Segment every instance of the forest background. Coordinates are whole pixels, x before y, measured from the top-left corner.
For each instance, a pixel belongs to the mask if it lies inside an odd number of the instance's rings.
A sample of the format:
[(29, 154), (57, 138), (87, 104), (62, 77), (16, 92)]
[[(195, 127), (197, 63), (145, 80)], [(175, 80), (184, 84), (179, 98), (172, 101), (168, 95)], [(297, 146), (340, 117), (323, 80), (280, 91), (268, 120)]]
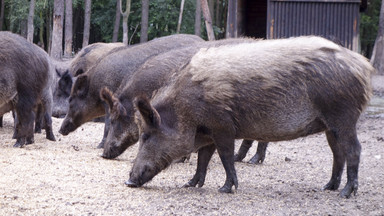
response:
[[(55, 20), (59, 17), (61, 22), (57, 25), (62, 36), (62, 43), (58, 45), (60, 52), (58, 58), (63, 56), (70, 57), (79, 51), (85, 45), (97, 42), (110, 42), (123, 41), (123, 14), (127, 15), (127, 7), (129, 10), (127, 24), (127, 44), (134, 44), (150, 40), (154, 38), (177, 33), (196, 34), (207, 40), (207, 34), (199, 0), (122, 0), (121, 9), (119, 0), (0, 0), (1, 4), (0, 13), (0, 30), (9, 31), (28, 37), (28, 29), (33, 29), (30, 35), (32, 41), (51, 53), (53, 33), (55, 26)], [(368, 0), (367, 9), (360, 15), (360, 31), (361, 53), (367, 57), (371, 57), (378, 32), (381, 0)], [(208, 5), (212, 20), (213, 31), (216, 39), (225, 38), (228, 2), (230, 0), (207, 0)], [(33, 7), (33, 14), (29, 9)]]

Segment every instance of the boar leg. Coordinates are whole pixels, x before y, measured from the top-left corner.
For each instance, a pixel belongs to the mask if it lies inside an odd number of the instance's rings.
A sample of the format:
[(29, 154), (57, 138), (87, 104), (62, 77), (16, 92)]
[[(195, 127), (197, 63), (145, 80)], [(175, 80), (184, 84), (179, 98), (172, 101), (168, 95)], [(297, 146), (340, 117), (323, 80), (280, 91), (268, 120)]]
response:
[(33, 129), (35, 116), (34, 118), (34, 112), (30, 109), (26, 108), (18, 103), (17, 107), (16, 108), (16, 116), (17, 116), (19, 120), (17, 121), (16, 128), (17, 140), (15, 144), (14, 143), (14, 147), (22, 147), (26, 144), (30, 144), (33, 143)]
[(256, 154), (250, 159), (249, 163), (254, 164), (259, 164), (263, 163), (264, 159), (265, 159), (266, 149), (268, 145), (268, 142), (258, 142), (258, 145)]
[(3, 116), (1, 116), (0, 119), (0, 127), (3, 127)]
[(42, 111), (43, 113), (42, 106), (40, 105), (38, 105), (38, 108), (36, 110), (35, 124), (35, 128), (34, 132), (37, 133), (41, 133), (42, 125), (43, 118), (43, 114)]
[(253, 140), (248, 140), (244, 139), (239, 149), (237, 154), (235, 154), (235, 162), (241, 162), (245, 157), (251, 146), (252, 146)]
[(223, 136), (225, 135), (221, 134), (217, 137), (215, 137), (215, 141), (217, 149), (219, 155), (225, 170), (226, 174), (226, 180), (224, 186), (219, 189), (219, 192), (226, 193), (232, 193), (232, 186), (234, 185), (236, 190), (238, 186), (238, 182), (236, 172), (234, 165), (234, 141), (236, 140), (228, 138), (228, 136)]
[(208, 165), (211, 158), (216, 148), (215, 145), (211, 144), (212, 145), (206, 146), (198, 150), (198, 159), (196, 171), (194, 177), (187, 183), (182, 187), (194, 187), (198, 184), (198, 187), (202, 187), (204, 184)]
[(108, 133), (110, 126), (111, 123), (110, 116), (109, 108), (107, 104), (104, 105), (105, 109), (105, 121), (104, 119), (105, 124), (104, 128), (104, 132), (102, 140), (97, 147), (98, 148), (102, 149), (103, 147), (104, 149), (104, 145), (108, 135)]
[(347, 134), (341, 144), (343, 150), (346, 156), (347, 170), (347, 183), (346, 185), (340, 193), (340, 196), (344, 198), (349, 198), (352, 193), (355, 195), (357, 194), (358, 186), (358, 169), (360, 160), (361, 146), (358, 140), (356, 133), (356, 129), (355, 128), (352, 130), (352, 134)]
[(56, 141), (55, 137), (53, 133), (52, 125), (52, 121), (51, 114), (50, 114), (47, 112), (45, 112), (44, 115), (45, 129), (46, 133), (46, 137), (47, 139), (52, 141)]
[(350, 129), (350, 134), (340, 133), (335, 135), (335, 132), (329, 131), (326, 132), (328, 141), (331, 147), (334, 156), (332, 175), (331, 179), (328, 184), (324, 186), (324, 189), (335, 190), (339, 187), (344, 166), (346, 160), (347, 164), (347, 183), (343, 190), (340, 192), (340, 196), (348, 199), (353, 192), (355, 196), (358, 188), (358, 169), (360, 158), (361, 146), (357, 138), (356, 129)]
[(17, 121), (18, 119), (16, 115), (16, 111), (14, 110), (12, 110), (12, 114), (14, 121), (14, 132), (12, 138), (13, 139), (17, 139), (17, 129), (16, 131)]
[(337, 190), (340, 184), (343, 171), (345, 162), (345, 157), (343, 152), (341, 148), (338, 144), (334, 132), (327, 130), (326, 132), (326, 136), (330, 147), (333, 153), (333, 162), (332, 175), (330, 180), (323, 188), (323, 190)]

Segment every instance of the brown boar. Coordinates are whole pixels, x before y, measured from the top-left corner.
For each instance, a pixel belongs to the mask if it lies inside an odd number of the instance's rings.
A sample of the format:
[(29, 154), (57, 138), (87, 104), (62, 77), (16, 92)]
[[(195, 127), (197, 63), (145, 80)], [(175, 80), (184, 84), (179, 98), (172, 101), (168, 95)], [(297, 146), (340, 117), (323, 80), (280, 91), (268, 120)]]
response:
[(100, 43), (94, 43), (87, 46), (81, 49), (79, 53), (77, 53), (77, 54), (71, 62), (69, 68), (69, 73), (74, 77), (75, 77), (86, 72), (97, 63), (110, 52), (116, 48), (122, 48), (127, 47), (122, 43), (104, 43), (98, 42)]
[[(252, 43), (256, 41), (252, 39), (242, 38), (240, 39), (229, 39), (210, 42), (203, 42), (190, 46), (172, 50), (158, 55), (147, 60), (135, 73), (122, 90), (113, 95), (113, 92), (105, 88), (101, 92), (101, 98), (109, 105), (111, 124), (105, 144), (102, 156), (107, 159), (112, 159), (120, 155), (130, 146), (134, 144), (138, 141), (138, 128), (134, 120), (134, 111), (133, 100), (136, 95), (141, 94), (151, 97), (153, 92), (165, 86), (175, 77), (182, 67), (186, 65), (199, 50), (200, 48), (217, 47), (223, 45), (245, 43)], [(247, 142), (253, 142), (251, 140)]]
[[(67, 135), (84, 123), (98, 117), (104, 116), (108, 110), (108, 106), (103, 103), (99, 96), (101, 88), (108, 87), (113, 93), (119, 88), (120, 84), (128, 82), (132, 75), (140, 65), (144, 63), (149, 58), (160, 53), (170, 50), (174, 48), (181, 47), (203, 41), (201, 38), (193, 35), (181, 35), (173, 35), (156, 39), (143, 44), (125, 48), (120, 48), (115, 52), (109, 54), (102, 59), (97, 65), (93, 67), (87, 72), (78, 76), (74, 84), (69, 101), (69, 110), (62, 124), (59, 132), (64, 135)], [(104, 137), (98, 147), (103, 147), (105, 139), (107, 135), (109, 124), (109, 119), (107, 116), (104, 133)]]
[[(50, 128), (47, 132), (47, 138), (54, 139), (51, 126), (50, 117), (45, 114), (49, 112), (51, 98), (47, 92), (50, 87), (51, 76), (49, 70), (49, 64), (46, 53), (38, 47), (30, 43), (20, 36), (9, 32), (0, 32), (0, 77), (1, 82), (0, 105), (2, 112), (0, 116), (14, 108), (18, 119), (16, 123), (15, 131), (17, 140), (14, 147), (21, 147), (26, 144), (33, 142), (33, 127), (35, 119), (35, 112), (40, 104), (42, 107), (43, 117)], [(7, 109), (2, 108), (7, 107)]]
[(370, 75), (375, 71), (364, 57), (323, 38), (311, 36), (276, 40), (268, 40), (257, 43), (222, 46), (217, 48), (201, 49), (182, 70), (180, 75), (172, 84), (158, 91), (150, 102), (146, 97), (137, 97), (134, 104), (139, 112), (137, 118), (140, 134), (140, 146), (127, 185), (133, 187), (138, 187), (149, 181), (174, 160), (198, 150), (198, 165), (195, 175), (185, 186), (203, 186), (207, 165), (216, 148), (226, 172), (226, 181), (220, 192), (231, 192), (233, 184), (237, 189), (238, 183), (234, 163), (234, 140), (243, 138), (252, 139), (264, 142), (290, 140), (324, 131), (333, 154), (333, 167), (331, 179), (323, 188), (336, 191), (340, 185), (344, 164), (347, 163), (347, 184), (340, 193), (340, 197), (349, 197), (352, 193), (356, 194), (358, 186), (358, 169), (360, 158), (361, 146), (357, 138), (356, 123), (371, 95)]
[[(53, 105), (52, 115), (55, 117), (60, 118), (66, 117), (65, 116), (68, 111), (68, 101), (70, 93), (75, 77), (89, 70), (93, 66), (97, 64), (100, 60), (110, 52), (116, 48), (123, 48), (125, 47), (123, 43), (93, 43), (81, 49), (81, 50), (69, 63), (66, 70), (62, 71), (56, 69), (56, 74), (58, 78), (56, 84), (53, 94), (54, 107)], [(57, 64), (61, 64), (56, 62), (55, 62)]]

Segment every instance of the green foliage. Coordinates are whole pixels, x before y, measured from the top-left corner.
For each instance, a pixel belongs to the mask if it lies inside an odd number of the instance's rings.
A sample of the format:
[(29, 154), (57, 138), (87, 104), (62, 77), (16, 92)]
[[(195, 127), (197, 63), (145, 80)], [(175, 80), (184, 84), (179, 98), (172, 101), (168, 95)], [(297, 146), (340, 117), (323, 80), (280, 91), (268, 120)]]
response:
[(28, 15), (29, 4), (27, 0), (20, 0), (16, 1), (12, 0), (5, 0), (5, 12), (6, 22), (9, 30), (13, 32), (16, 32), (20, 34), (23, 26), (24, 24), (25, 26)]
[(361, 13), (360, 26), (360, 30), (361, 50), (362, 54), (369, 58), (371, 56), (378, 30), (379, 19), (381, 3), (381, 0), (368, 0), (368, 5), (367, 10), (363, 13)]

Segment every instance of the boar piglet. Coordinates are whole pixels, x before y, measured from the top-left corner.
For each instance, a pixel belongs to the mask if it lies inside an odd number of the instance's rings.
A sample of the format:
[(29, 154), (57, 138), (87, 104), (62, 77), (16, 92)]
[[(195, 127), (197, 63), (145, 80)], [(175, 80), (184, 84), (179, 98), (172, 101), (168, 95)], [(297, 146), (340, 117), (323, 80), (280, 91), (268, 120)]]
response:
[(64, 135), (67, 135), (86, 122), (91, 121), (92, 119), (106, 115), (105, 123), (104, 136), (98, 147), (102, 148), (109, 129), (108, 107), (100, 98), (100, 90), (105, 87), (114, 92), (120, 88), (120, 84), (128, 82), (131, 77), (139, 66), (145, 62), (149, 58), (163, 52), (176, 48), (203, 41), (202, 39), (196, 36), (179, 34), (180, 35), (173, 35), (160, 38), (141, 44), (129, 47), (119, 47), (114, 49), (101, 59), (96, 65), (92, 67), (85, 73), (78, 76), (73, 86), (69, 100), (69, 110), (62, 124), (59, 132)]
[(48, 55), (40, 48), (29, 42), (20, 36), (9, 32), (0, 32), (0, 77), (1, 82), (0, 105), (1, 115), (11, 110), (15, 110), (17, 118), (15, 129), (15, 135), (17, 140), (14, 147), (20, 147), (33, 142), (33, 129), (36, 112), (40, 107), (42, 114), (36, 118), (43, 118), (45, 122), (47, 133), (47, 138), (53, 140), (51, 116), (52, 94), (50, 86), (53, 79), (50, 73), (50, 65), (48, 59)]
[[(157, 90), (169, 84), (175, 78), (182, 67), (186, 65), (197, 52), (202, 48), (216, 47), (229, 44), (250, 43), (257, 42), (257, 40), (246, 38), (241, 38), (237, 39), (229, 39), (207, 42), (203, 42), (189, 46), (172, 50), (158, 55), (147, 60), (135, 73), (122, 90), (115, 93), (105, 88), (101, 91), (101, 98), (109, 105), (111, 124), (105, 144), (102, 156), (107, 159), (111, 159), (116, 157), (123, 153), (128, 147), (134, 144), (138, 141), (138, 128), (134, 120), (134, 114), (135, 110), (132, 102), (135, 96), (139, 94), (149, 97)], [(256, 155), (265, 156), (266, 145), (261, 145)], [(245, 140), (244, 143), (252, 143), (252, 140)], [(245, 150), (244, 157), (246, 152)]]
[(216, 147), (226, 173), (226, 181), (220, 192), (232, 193), (232, 186), (238, 187), (238, 183), (234, 163), (234, 140), (245, 138), (264, 142), (290, 140), (325, 131), (329, 145), (333, 153), (333, 168), (331, 178), (323, 189), (338, 190), (345, 162), (347, 166), (347, 183), (340, 193), (340, 197), (349, 197), (352, 193), (356, 194), (358, 186), (358, 171), (361, 147), (357, 138), (356, 123), (371, 95), (370, 76), (375, 70), (364, 57), (325, 39), (313, 36), (286, 39), (267, 40), (256, 43), (238, 44), (200, 50), (182, 70), (180, 76), (170, 85), (158, 91), (151, 101), (142, 96), (135, 98), (135, 106), (138, 111), (139, 139), (139, 150), (131, 171), (129, 180), (125, 184), (136, 188), (150, 180), (174, 160), (192, 152), (198, 150), (198, 164), (195, 175), (186, 186), (202, 186), (204, 182), (199, 182), (204, 176), (209, 161)]

